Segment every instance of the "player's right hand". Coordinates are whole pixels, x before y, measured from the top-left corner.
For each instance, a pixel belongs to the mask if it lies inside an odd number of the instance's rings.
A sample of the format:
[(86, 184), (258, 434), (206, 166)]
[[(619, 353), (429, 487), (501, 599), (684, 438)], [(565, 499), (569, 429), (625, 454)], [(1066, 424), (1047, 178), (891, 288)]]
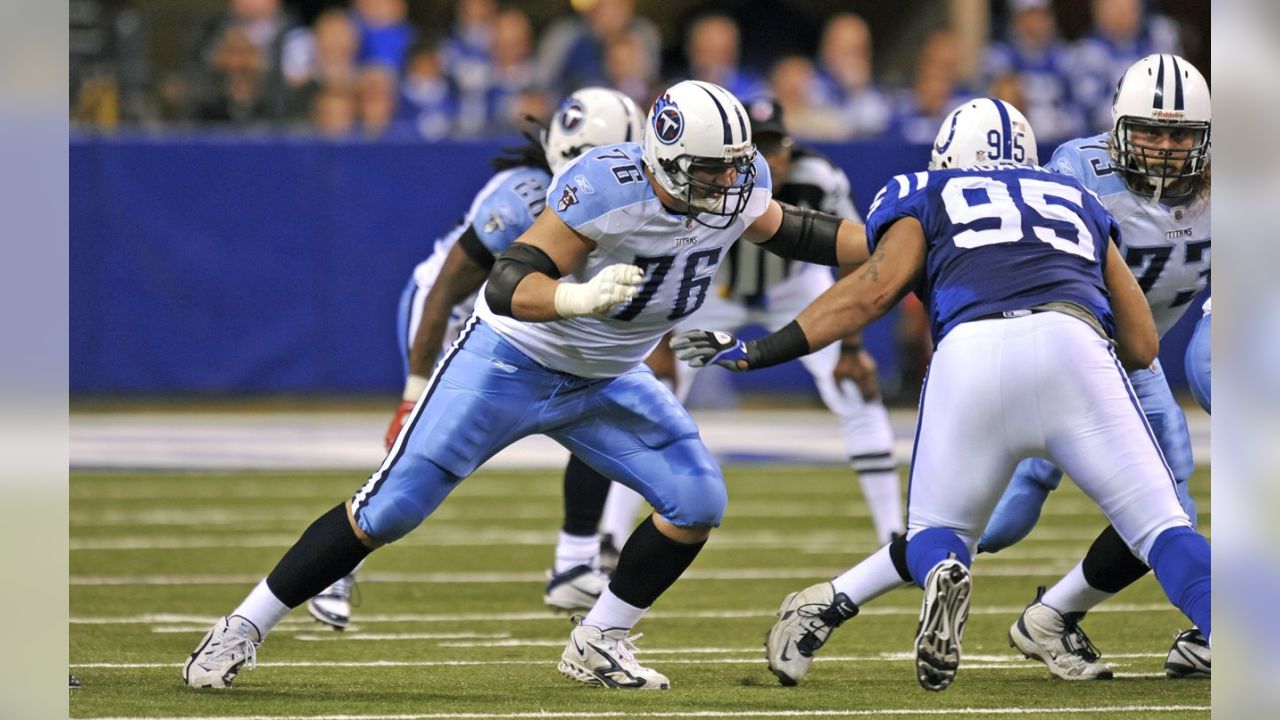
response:
[(402, 400), (387, 430), (384, 440), (385, 450), (389, 451), (400, 433), (408, 416), (411, 412), (416, 404), (416, 400)]
[(609, 314), (617, 304), (629, 301), (637, 294), (644, 277), (644, 270), (634, 265), (620, 263), (606, 267), (586, 283), (558, 283), (554, 297), (555, 310), (563, 319), (590, 315), (601, 316)]

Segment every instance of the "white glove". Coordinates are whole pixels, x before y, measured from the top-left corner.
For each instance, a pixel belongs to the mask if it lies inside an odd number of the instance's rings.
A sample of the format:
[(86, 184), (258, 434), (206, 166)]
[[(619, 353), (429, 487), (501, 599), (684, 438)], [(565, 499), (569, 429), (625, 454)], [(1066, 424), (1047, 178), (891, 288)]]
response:
[(638, 292), (644, 276), (643, 270), (635, 265), (619, 263), (607, 267), (586, 283), (561, 283), (557, 286), (554, 297), (554, 308), (563, 319), (588, 315), (605, 316), (617, 305), (631, 300)]

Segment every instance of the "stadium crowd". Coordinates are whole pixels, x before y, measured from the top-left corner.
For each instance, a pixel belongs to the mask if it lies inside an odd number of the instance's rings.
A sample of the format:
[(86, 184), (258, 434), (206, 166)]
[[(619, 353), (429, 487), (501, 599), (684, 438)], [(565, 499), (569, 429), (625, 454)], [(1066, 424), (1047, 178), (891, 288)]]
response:
[(966, 39), (975, 35), (946, 17), (891, 74), (874, 65), (877, 28), (857, 13), (835, 9), (822, 17), (815, 45), (803, 54), (784, 50), (766, 58), (743, 59), (743, 3), (703, 3), (693, 8), (675, 38), (629, 0), (574, 0), (539, 27), (523, 4), (484, 0), (457, 0), (437, 23), (414, 19), (409, 0), (228, 0), (183, 50), (186, 60), (172, 67), (154, 60), (155, 30), (141, 3), (124, 0), (71, 0), (71, 104), (73, 124), (80, 129), (214, 127), (303, 133), (335, 138), (445, 139), (514, 134), (527, 116), (546, 118), (562, 96), (587, 85), (616, 87), (647, 109), (660, 88), (685, 78), (714, 81), (744, 100), (771, 94), (783, 106), (793, 135), (801, 140), (836, 141), (875, 137), (927, 144), (947, 111), (974, 94), (990, 94), (1023, 109), (1045, 143), (1108, 129), (1112, 90), (1123, 69), (1149, 53), (1185, 53), (1181, 29), (1152, 2), (1141, 0), (1093, 0), (1088, 8), (1091, 27), (1071, 42), (1059, 30), (1053, 0), (992, 0), (973, 63), (966, 62)]

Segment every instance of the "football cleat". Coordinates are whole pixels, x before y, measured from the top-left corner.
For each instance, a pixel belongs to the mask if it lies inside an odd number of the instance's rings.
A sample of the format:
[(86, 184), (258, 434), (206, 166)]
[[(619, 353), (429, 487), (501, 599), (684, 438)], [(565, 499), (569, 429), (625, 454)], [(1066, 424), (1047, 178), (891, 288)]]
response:
[(588, 565), (578, 565), (562, 573), (547, 572), (548, 582), (544, 596), (544, 603), (553, 610), (568, 612), (582, 610), (589, 610), (609, 583), (609, 575)]
[(924, 592), (916, 640), (916, 660), (917, 680), (924, 689), (936, 692), (947, 689), (953, 681), (959, 669), (962, 637), (968, 615), (972, 582), (968, 568), (953, 557), (938, 563), (929, 573), (924, 584)]
[(220, 619), (206, 635), (186, 662), (183, 669), (183, 680), (186, 685), (195, 688), (229, 688), (240, 669), (253, 669), (256, 665), (256, 649), (261, 643), (261, 635), (256, 626), (244, 617), (234, 615)]
[(82, 688), (82, 684), (78, 677), (73, 674), (69, 674), (69, 689), (78, 689)]
[(611, 576), (616, 569), (620, 553), (620, 548), (614, 544), (613, 534), (604, 534), (601, 538), (600, 548), (597, 563), (601, 571)]
[(804, 678), (815, 655), (825, 643), (834, 629), (858, 613), (858, 609), (844, 593), (836, 594), (830, 582), (824, 582), (789, 595), (784, 599), (777, 613), (778, 620), (767, 633), (765, 643), (768, 666), (783, 686), (794, 686)]
[(670, 689), (670, 681), (665, 675), (639, 664), (634, 655), (635, 650), (634, 641), (640, 638), (641, 634), (627, 637), (628, 630), (623, 628), (602, 629), (579, 624), (572, 632), (557, 668), (564, 676), (581, 683), (619, 689), (662, 690)]
[(1171, 678), (1211, 677), (1211, 651), (1210, 646), (1199, 629), (1193, 628), (1177, 635), (1164, 666), (1166, 675)]
[(1019, 650), (1028, 659), (1038, 660), (1046, 665), (1053, 676), (1066, 680), (1113, 679), (1113, 670), (1100, 660), (1101, 655), (1078, 624), (1080, 617), (1075, 615), (1067, 616), (1040, 602), (1046, 588), (1040, 585), (1035, 599), (1029, 604), (1009, 631), (1010, 646)]
[(352, 597), (355, 587), (355, 574), (353, 573), (338, 580), (311, 599), (306, 604), (308, 612), (314, 619), (339, 631), (345, 630), (350, 624)]

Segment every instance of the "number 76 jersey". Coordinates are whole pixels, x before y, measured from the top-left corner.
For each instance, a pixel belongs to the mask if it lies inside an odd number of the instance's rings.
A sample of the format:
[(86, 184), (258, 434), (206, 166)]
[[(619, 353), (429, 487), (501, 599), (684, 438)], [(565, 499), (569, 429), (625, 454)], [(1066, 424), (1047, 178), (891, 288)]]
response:
[(1186, 311), (1194, 297), (1204, 290), (1210, 280), (1211, 210), (1209, 192), (1203, 191), (1191, 202), (1181, 205), (1167, 206), (1130, 192), (1119, 174), (1111, 164), (1105, 134), (1066, 142), (1054, 154), (1049, 166), (1053, 171), (1074, 177), (1100, 197), (1103, 204), (1114, 216), (1121, 229), (1120, 250), (1146, 296), (1160, 335), (1164, 335)]
[(476, 307), (477, 315), (519, 350), (546, 368), (590, 379), (619, 376), (644, 361), (667, 331), (699, 308), (710, 294), (716, 272), (735, 241), (767, 210), (771, 195), (769, 170), (763, 156), (757, 156), (755, 183), (744, 210), (723, 228), (710, 228), (663, 207), (643, 171), (643, 147), (635, 143), (595, 147), (564, 166), (552, 181), (546, 207), (569, 227), (597, 244), (582, 263), (563, 279), (569, 282), (585, 282), (610, 265), (621, 263), (636, 265), (644, 271), (644, 280), (635, 298), (614, 308), (607, 317), (579, 317), (540, 323), (525, 322), (498, 315), (489, 308), (481, 291)]
[(915, 291), (929, 310), (935, 347), (957, 324), (1026, 310), (1051, 302), (1072, 302), (1093, 314), (1108, 334), (1114, 334), (1114, 323), (1102, 276), (1110, 239), (1119, 233), (1118, 226), (1098, 198), (1069, 176), (1055, 174), (1039, 167), (979, 167), (914, 173), (895, 177), (878, 193), (869, 211), (866, 232), (872, 253), (892, 223), (909, 216), (920, 221), (928, 244), (924, 276)]

